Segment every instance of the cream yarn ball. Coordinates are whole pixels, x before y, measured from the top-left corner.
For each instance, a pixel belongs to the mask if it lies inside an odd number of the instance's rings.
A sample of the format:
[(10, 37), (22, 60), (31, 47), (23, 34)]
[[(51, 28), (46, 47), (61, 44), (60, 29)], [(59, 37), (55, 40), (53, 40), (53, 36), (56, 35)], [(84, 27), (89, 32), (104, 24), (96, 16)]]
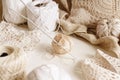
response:
[(120, 33), (120, 19), (113, 19), (109, 22), (111, 22), (111, 27), (112, 25), (111, 31), (111, 35), (116, 36), (114, 37), (119, 37)]
[(26, 64), (25, 56), (26, 56), (22, 49), (19, 48), (14, 46), (10, 46), (2, 45), (4, 46), (0, 46), (0, 80), (24, 80), (25, 78), (24, 72), (25, 68), (25, 62)]
[(52, 42), (52, 47), (54, 54), (65, 54), (71, 51), (71, 42), (68, 36), (67, 36), (63, 34), (60, 33), (55, 36), (53, 41)]
[(109, 36), (110, 31), (109, 30), (108, 23), (109, 23), (107, 19), (104, 19), (99, 21), (96, 29), (97, 35), (99, 37)]
[(99, 21), (96, 29), (96, 33), (99, 38), (101, 37), (110, 36), (119, 37), (120, 33), (120, 19), (114, 18), (112, 19), (103, 19)]

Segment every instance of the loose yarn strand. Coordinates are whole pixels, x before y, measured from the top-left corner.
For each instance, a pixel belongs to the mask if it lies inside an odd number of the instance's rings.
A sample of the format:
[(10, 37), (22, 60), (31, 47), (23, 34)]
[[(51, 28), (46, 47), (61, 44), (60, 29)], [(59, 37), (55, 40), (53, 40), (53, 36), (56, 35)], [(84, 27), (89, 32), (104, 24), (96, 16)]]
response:
[(29, 9), (32, 14), (33, 15), (37, 18), (38, 17), (34, 15), (31, 10), (23, 1), (24, 0), (19, 0), (21, 1), (23, 5), (27, 7), (27, 9)]
[[(65, 59), (71, 60), (74, 63), (75, 63), (77, 58), (71, 54), (67, 54), (68, 56), (70, 56), (70, 57), (63, 57)], [(72, 57), (70, 58), (70, 57)], [(60, 57), (60, 56), (59, 57)]]
[[(61, 25), (60, 20), (58, 20), (58, 27), (56, 31), (60, 30), (59, 29), (63, 30), (60, 25)], [(66, 14), (65, 14), (60, 18), (63, 19)]]

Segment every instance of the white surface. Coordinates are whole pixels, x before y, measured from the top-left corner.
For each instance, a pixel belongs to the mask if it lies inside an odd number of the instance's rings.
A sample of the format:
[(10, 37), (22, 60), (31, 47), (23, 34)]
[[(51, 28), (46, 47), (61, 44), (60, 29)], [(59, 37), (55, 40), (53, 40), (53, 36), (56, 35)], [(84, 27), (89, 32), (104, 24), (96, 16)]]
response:
[[(41, 41), (39, 47), (35, 50), (32, 52), (28, 53), (28, 63), (26, 68), (27, 74), (34, 69), (44, 64), (48, 64), (51, 63), (56, 65), (60, 68), (62, 68), (66, 70), (72, 77), (73, 80), (80, 80), (82, 79), (78, 78), (78, 76), (74, 74), (74, 69), (76, 65), (79, 61), (80, 60), (86, 58), (87, 55), (91, 55), (95, 54), (96, 50), (97, 49), (93, 46), (89, 44), (82, 40), (71, 37), (70, 37), (72, 44), (72, 51), (69, 53), (65, 55), (59, 56), (52, 56), (52, 52), (50, 46), (51, 48), (51, 41), (53, 41), (46, 36), (47, 35), (42, 35), (41, 37)], [(53, 33), (49, 34), (53, 37), (55, 36), (55, 33)]]

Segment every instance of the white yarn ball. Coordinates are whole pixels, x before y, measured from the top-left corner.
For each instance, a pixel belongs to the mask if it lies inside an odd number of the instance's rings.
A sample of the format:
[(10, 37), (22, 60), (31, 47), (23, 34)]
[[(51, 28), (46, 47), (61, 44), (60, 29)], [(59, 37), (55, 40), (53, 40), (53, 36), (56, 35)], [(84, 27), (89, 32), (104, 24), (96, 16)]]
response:
[(34, 70), (28, 75), (27, 80), (72, 80), (68, 73), (64, 71), (64, 70), (59, 68), (55, 65), (54, 64), (50, 64), (48, 65), (44, 65), (40, 67), (39, 67)]
[(35, 1), (34, 1), (28, 4), (27, 7), (28, 5), (27, 14), (28, 18), (37, 25), (37, 27), (29, 21), (28, 22), (28, 26), (30, 30), (32, 30), (36, 28), (39, 29), (37, 28), (41, 29), (40, 28), (45, 31), (46, 29), (49, 33), (50, 30), (50, 32), (55, 30), (56, 28), (56, 23), (59, 18), (59, 12), (58, 3), (57, 5), (54, 1), (48, 0), (37, 0)]
[[(16, 24), (26, 23), (24, 22), (28, 21), (24, 19), (24, 18), (17, 14), (18, 13), (23, 15), (26, 16), (26, 11), (24, 3), (25, 4), (26, 4), (30, 2), (32, 2), (32, 0), (23, 0), (24, 4), (20, 1), (22, 0), (2, 0), (3, 12), (3, 16), (6, 21), (9, 22)], [(12, 9), (12, 10), (11, 11), (11, 9)], [(14, 13), (14, 11), (15, 11), (15, 12)], [(17, 13), (16, 14), (16, 12), (17, 12)]]

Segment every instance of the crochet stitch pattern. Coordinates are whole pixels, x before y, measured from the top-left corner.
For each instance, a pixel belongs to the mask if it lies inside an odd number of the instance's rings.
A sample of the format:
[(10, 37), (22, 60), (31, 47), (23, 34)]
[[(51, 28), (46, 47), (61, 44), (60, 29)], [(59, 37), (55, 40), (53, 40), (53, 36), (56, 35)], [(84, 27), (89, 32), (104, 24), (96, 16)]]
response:
[(21, 48), (21, 46), (24, 50), (25, 51), (30, 51), (36, 46), (38, 46), (35, 44), (40, 42), (40, 35), (41, 35), (39, 30), (28, 31), (20, 30), (16, 28), (15, 29), (15, 25), (8, 23), (7, 23), (3, 21), (2, 21), (0, 25), (0, 35), (1, 33), (0, 40), (0, 45), (10, 45), (15, 46)]

